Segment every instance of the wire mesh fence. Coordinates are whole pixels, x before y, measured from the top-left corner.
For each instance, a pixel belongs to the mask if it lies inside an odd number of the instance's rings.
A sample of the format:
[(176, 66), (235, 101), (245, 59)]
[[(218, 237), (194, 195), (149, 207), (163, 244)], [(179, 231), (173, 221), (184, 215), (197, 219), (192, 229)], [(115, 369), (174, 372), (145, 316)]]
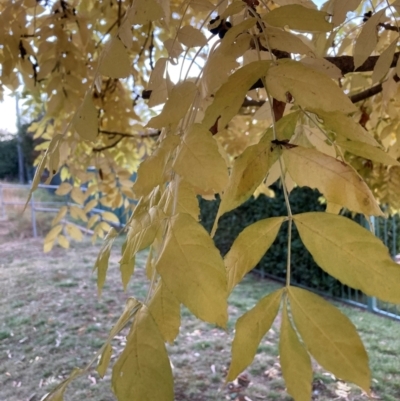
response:
[[(329, 297), (354, 306), (366, 309), (371, 312), (398, 320), (400, 320), (400, 305), (394, 305), (366, 295), (360, 291), (341, 284), (326, 291), (322, 291), (316, 288), (302, 284), (292, 280), (293, 284), (310, 290), (323, 296)], [(60, 207), (69, 204), (65, 199), (53, 199), (54, 197), (44, 196), (42, 191), (49, 193), (54, 194), (58, 187), (57, 185), (51, 185), (39, 184), (39, 192), (33, 193), (27, 205), (27, 209), (24, 213), (29, 213), (31, 221), (33, 238), (38, 236), (37, 217), (38, 213), (57, 213)], [(388, 248), (392, 257), (396, 262), (400, 262), (399, 236), (400, 218), (397, 214), (386, 218), (373, 218), (372, 223), (375, 235), (381, 239)], [(30, 186), (26, 185), (4, 183), (0, 183), (0, 219), (6, 219), (10, 210), (16, 211), (22, 213), (24, 207), (29, 194)], [(285, 281), (280, 277), (265, 273), (263, 270), (257, 269), (252, 270), (263, 277), (267, 277), (279, 281)], [(369, 225), (364, 218), (358, 217), (358, 223), (364, 226)], [(105, 211), (99, 208), (96, 208), (91, 210), (95, 213), (100, 213)], [(327, 281), (330, 276), (326, 273), (321, 273), (326, 275)]]

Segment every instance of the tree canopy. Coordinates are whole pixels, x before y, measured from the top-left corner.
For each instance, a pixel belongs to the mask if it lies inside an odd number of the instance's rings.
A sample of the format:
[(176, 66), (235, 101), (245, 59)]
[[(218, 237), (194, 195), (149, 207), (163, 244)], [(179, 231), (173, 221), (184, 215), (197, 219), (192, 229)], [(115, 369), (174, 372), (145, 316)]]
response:
[[(105, 242), (96, 262), (99, 294), (105, 281), (111, 247), (119, 232), (110, 225), (119, 221), (114, 213), (90, 214), (99, 203), (111, 209), (123, 207), (129, 220), (122, 233), (126, 235), (120, 263), (122, 284), (125, 288), (134, 273), (136, 252), (149, 248), (146, 270), (150, 283), (146, 300), (130, 299), (99, 354), (98, 372), (103, 377), (112, 355), (111, 339), (128, 324), (132, 323), (125, 348), (113, 367), (112, 386), (118, 400), (173, 400), (173, 378), (164, 342), (173, 342), (179, 331), (181, 303), (202, 320), (225, 328), (229, 293), (269, 249), (284, 222), (288, 222), (287, 282), (285, 288), (268, 295), (238, 320), (227, 381), (232, 380), (252, 362), (261, 339), (271, 326), (277, 314), (281, 313), (280, 361), (288, 392), (297, 401), (311, 399), (312, 366), (310, 356), (339, 378), (354, 382), (369, 394), (371, 380), (366, 351), (352, 323), (332, 305), (315, 295), (290, 285), (291, 269), (297, 268), (290, 251), (293, 222), (307, 248), (322, 269), (349, 286), (389, 302), (400, 303), (400, 269), (391, 259), (387, 249), (371, 232), (339, 214), (344, 209), (370, 217), (396, 212), (400, 206), (400, 173), (399, 53), (398, 49), (400, 1), (329, 0), (319, 8), (310, 0), (84, 0), (12, 0), (0, 3), (0, 91), (23, 89), (25, 111), (39, 118), (29, 128), (42, 141), (32, 191), (37, 187), (45, 170), (52, 176), (59, 171), (64, 182), (57, 192), (73, 200), (59, 211), (45, 240), (46, 252), (56, 243), (68, 248), (69, 237), (79, 238), (81, 233), (76, 227), (62, 222), (67, 213), (87, 224)], [(269, 193), (269, 186), (280, 179), (288, 214), (258, 221), (243, 230), (223, 259), (212, 241), (220, 216), (242, 204), (255, 193)], [(292, 215), (289, 194), (295, 185), (319, 189), (326, 201), (326, 212), (310, 212)], [(222, 199), (211, 234), (200, 225), (198, 198), (212, 199), (217, 195)], [(68, 383), (85, 370), (76, 370), (45, 399), (60, 400)], [(137, 172), (134, 185), (130, 177)]]

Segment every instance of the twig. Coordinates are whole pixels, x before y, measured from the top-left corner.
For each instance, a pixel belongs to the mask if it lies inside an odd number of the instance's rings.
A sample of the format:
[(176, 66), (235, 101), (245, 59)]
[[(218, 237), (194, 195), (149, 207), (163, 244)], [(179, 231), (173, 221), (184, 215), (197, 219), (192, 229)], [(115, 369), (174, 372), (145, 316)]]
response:
[(122, 5), (121, 0), (118, 0), (118, 18), (117, 23), (119, 28), (121, 24), (122, 14), (122, 7), (121, 9)]
[[(354, 95), (350, 96), (350, 100), (354, 103), (364, 100), (375, 95), (379, 93), (383, 90), (383, 86), (381, 82), (378, 84)], [(396, 75), (392, 78), (395, 82), (399, 82), (400, 78)]]
[(109, 145), (97, 148), (92, 148), (93, 152), (100, 152), (105, 150), (110, 149), (116, 146), (116, 145), (125, 137), (121, 136), (116, 141)]
[(127, 137), (140, 139), (142, 138), (157, 137), (160, 135), (160, 131), (156, 131), (143, 134), (134, 134), (117, 132), (105, 130), (99, 130), (99, 133), (102, 134), (111, 136), (116, 137), (114, 136)]

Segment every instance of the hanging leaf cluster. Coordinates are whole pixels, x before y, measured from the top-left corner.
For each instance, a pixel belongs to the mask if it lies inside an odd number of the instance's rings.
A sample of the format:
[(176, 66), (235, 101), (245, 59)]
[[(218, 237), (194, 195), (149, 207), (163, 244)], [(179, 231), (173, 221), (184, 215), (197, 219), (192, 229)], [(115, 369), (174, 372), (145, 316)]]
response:
[[(59, 211), (45, 240), (46, 252), (57, 243), (68, 248), (70, 238), (81, 239), (81, 229), (68, 221), (67, 215), (82, 222), (105, 242), (95, 263), (99, 294), (105, 284), (110, 253), (117, 235), (124, 234), (120, 267), (123, 288), (135, 277), (135, 255), (149, 248), (146, 272), (149, 282), (146, 300), (129, 299), (125, 309), (97, 356), (99, 376), (105, 375), (113, 353), (111, 341), (126, 325), (130, 325), (125, 348), (112, 367), (112, 388), (118, 400), (173, 400), (173, 374), (164, 343), (174, 341), (179, 332), (181, 304), (200, 319), (223, 328), (228, 324), (228, 295), (257, 264), (282, 229), (289, 229), (289, 251), (292, 226), (296, 227), (306, 248), (321, 268), (346, 285), (391, 303), (400, 303), (400, 268), (391, 259), (387, 249), (371, 232), (339, 214), (344, 210), (365, 215), (367, 219), (400, 209), (400, 159), (399, 78), (399, 2), (372, 1), (373, 13), (362, 1), (329, 0), (320, 9), (310, 0), (228, 0), (219, 2), (212, 0), (55, 1), (15, 0), (0, 3), (0, 94), (23, 87), (25, 113), (38, 118), (29, 128), (42, 143), (32, 190), (37, 187), (46, 169), (51, 177), (59, 171), (64, 182), (56, 192), (69, 200)], [(237, 320), (227, 381), (233, 380), (251, 364), (261, 340), (271, 327), (277, 315), (281, 314), (280, 362), (288, 393), (297, 401), (311, 400), (312, 359), (339, 378), (356, 384), (369, 394), (371, 380), (367, 354), (353, 324), (338, 309), (318, 296), (291, 285), (291, 273), (297, 265), (288, 252), (286, 287), (266, 296)], [(285, 196), (288, 213), (251, 224), (241, 232), (223, 259), (213, 241), (219, 218), (257, 193), (264, 192), (279, 179)], [(291, 213), (290, 192), (295, 185), (319, 189), (327, 204), (326, 212)], [(199, 223), (199, 197), (212, 200), (217, 196), (222, 200), (210, 234)], [(75, 371), (45, 399), (61, 401), (65, 388), (74, 377), (86, 371)], [(117, 232), (116, 208), (122, 208), (128, 221), (124, 229)], [(111, 211), (92, 213), (99, 204)]]

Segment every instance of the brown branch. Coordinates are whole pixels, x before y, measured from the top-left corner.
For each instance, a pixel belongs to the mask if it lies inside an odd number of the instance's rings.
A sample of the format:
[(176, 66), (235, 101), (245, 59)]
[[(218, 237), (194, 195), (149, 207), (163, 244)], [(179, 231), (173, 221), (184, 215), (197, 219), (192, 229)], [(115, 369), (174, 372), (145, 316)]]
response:
[(122, 5), (121, 0), (118, 0), (118, 18), (117, 23), (119, 28), (121, 24), (122, 14)]
[(395, 32), (399, 32), (399, 28), (390, 24), (380, 23), (378, 23), (378, 26), (382, 27), (386, 30), (395, 31)]
[[(383, 90), (383, 86), (382, 83), (380, 83), (367, 89), (354, 95), (350, 96), (350, 100), (354, 103), (364, 100), (375, 95), (379, 93)], [(393, 79), (395, 82), (399, 82), (400, 78), (396, 75), (394, 75)]]
[(117, 132), (105, 130), (99, 130), (99, 133), (102, 134), (112, 136), (112, 137), (119, 136), (122, 138), (126, 137), (140, 139), (144, 138), (157, 137), (160, 135), (160, 131), (155, 131), (144, 134), (134, 134)]
[(94, 153), (95, 152), (99, 152), (115, 147), (124, 137), (120, 136), (116, 141), (109, 145), (103, 147), (95, 148), (92, 149)]
[[(354, 64), (354, 58), (351, 56), (340, 56), (336, 57), (325, 57), (325, 60), (329, 61), (340, 69), (343, 75), (353, 72), (362, 72), (373, 71), (379, 56), (372, 56), (368, 57), (366, 61), (362, 65), (355, 69)], [(400, 52), (395, 52), (390, 68), (394, 68), (396, 66), (400, 53)]]

